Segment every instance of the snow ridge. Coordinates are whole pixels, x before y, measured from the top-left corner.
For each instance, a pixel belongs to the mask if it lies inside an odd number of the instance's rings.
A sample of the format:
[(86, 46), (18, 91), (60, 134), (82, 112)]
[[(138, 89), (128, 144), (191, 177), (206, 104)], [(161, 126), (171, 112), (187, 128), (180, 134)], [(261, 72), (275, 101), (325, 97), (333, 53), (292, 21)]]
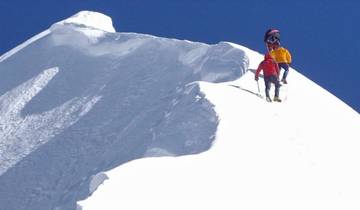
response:
[[(53, 25), (46, 33), (37, 36), (7, 54), (0, 62), (0, 198), (1, 208), (8, 210), (26, 209), (31, 210), (75, 210), (77, 201), (87, 199), (80, 203), (84, 209), (146, 209), (145, 204), (157, 209), (191, 209), (195, 207), (209, 209), (322, 209), (313, 200), (339, 201), (343, 209), (354, 209), (360, 207), (354, 200), (360, 196), (360, 171), (354, 166), (359, 165), (359, 115), (339, 100), (291, 68), (289, 76), (289, 85), (281, 90), (280, 97), (286, 97), (283, 103), (266, 103), (258, 94), (264, 95), (262, 82), (258, 93), (253, 71), (262, 59), (262, 55), (247, 48), (228, 42), (223, 42), (213, 45), (132, 33), (114, 33), (111, 21), (104, 15), (86, 11)], [(257, 204), (271, 197), (276, 202), (265, 207), (244, 206), (242, 200), (253, 200)], [(280, 208), (276, 201), (285, 199), (301, 200)], [(335, 209), (333, 203), (328, 202), (329, 209)], [(304, 98), (310, 99), (313, 103), (304, 103)], [(106, 184), (98, 187), (108, 177)], [(274, 134), (275, 138), (270, 138), (268, 134)]]
[[(258, 95), (257, 85), (254, 79), (254, 70), (249, 71), (236, 81), (220, 83), (199, 82), (200, 90), (214, 105), (220, 121), (216, 133), (216, 141), (210, 150), (195, 156), (170, 157), (139, 159), (105, 172), (108, 179), (88, 198), (78, 202), (79, 208), (83, 210), (105, 209), (109, 210), (122, 209), (138, 209), (155, 208), (159, 210), (176, 209), (249, 209), (258, 210), (269, 209), (274, 210), (303, 209), (316, 210), (320, 209), (339, 210), (345, 209), (356, 210), (360, 208), (360, 184), (359, 177), (360, 149), (358, 126), (360, 122), (360, 115), (337, 98), (293, 69), (290, 69), (289, 85), (281, 87), (280, 97), (284, 99), (283, 103), (268, 103)], [(257, 66), (263, 59), (263, 55), (236, 44), (230, 44), (236, 48), (243, 49), (248, 55), (250, 66)], [(264, 95), (264, 83), (260, 82), (260, 94)], [(304, 98), (311, 99), (309, 104)]]
[(44, 37), (50, 33), (50, 30), (46, 30), (36, 35), (23, 43), (9, 51), (10, 52), (7, 52), (0, 57), (0, 62), (2, 62), (4, 61), (21, 50), (28, 46), (34, 42)]
[(84, 22), (81, 16), (51, 26), (48, 33), (10, 56), (6, 61), (0, 62), (0, 70), (3, 74), (0, 78), (1, 108), (0, 116), (1, 128), (1, 156), (0, 195), (0, 201), (7, 210), (24, 209), (32, 210), (47, 209), (76, 209), (76, 201), (89, 195), (105, 177), (100, 175), (93, 180), (94, 175), (135, 159), (147, 157), (174, 156), (196, 154), (206, 151), (212, 146), (219, 120), (211, 104), (200, 90), (198, 81), (219, 82), (235, 80), (247, 71), (248, 59), (242, 50), (236, 49), (227, 43), (212, 45), (132, 33), (114, 33), (91, 22)]

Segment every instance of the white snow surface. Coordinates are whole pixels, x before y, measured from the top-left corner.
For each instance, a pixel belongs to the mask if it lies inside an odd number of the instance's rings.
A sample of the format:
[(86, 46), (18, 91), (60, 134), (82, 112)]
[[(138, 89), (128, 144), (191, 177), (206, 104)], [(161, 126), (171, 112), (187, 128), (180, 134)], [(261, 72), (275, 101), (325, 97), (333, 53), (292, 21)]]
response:
[[(289, 75), (289, 85), (283, 86), (280, 93), (284, 103), (268, 103), (258, 96), (253, 72), (264, 56), (245, 47), (227, 42), (212, 45), (132, 33), (115, 33), (110, 18), (100, 13), (85, 11), (59, 22), (0, 57), (0, 209), (18, 210), (133, 209), (359, 209), (360, 188), (359, 173), (360, 153), (359, 114), (335, 97), (293, 69)], [(260, 87), (262, 96), (264, 87), (261, 80)]]
[[(360, 153), (360, 136), (359, 132), (360, 119), (357, 113), (331, 94), (300, 74), (292, 68), (288, 85), (282, 87), (281, 95), (283, 103), (268, 103), (256, 96), (257, 88), (253, 72), (249, 71), (238, 80), (219, 84), (200, 82), (200, 89), (214, 105), (220, 121), (216, 134), (216, 142), (209, 151), (194, 156), (151, 158), (137, 160), (123, 165), (106, 173), (109, 179), (89, 198), (78, 203), (83, 210), (112, 209), (248, 209), (293, 209), (297, 210), (310, 209), (360, 209)], [(242, 46), (230, 43), (233, 47), (244, 50), (250, 58), (250, 68), (256, 68), (263, 56)], [(262, 96), (264, 87), (260, 82)]]
[[(61, 45), (65, 43), (72, 46), (83, 47), (83, 45), (87, 43), (94, 44), (98, 43), (102, 39), (109, 33), (116, 33), (115, 29), (113, 26), (111, 18), (103, 14), (97, 12), (87, 11), (81, 11), (73, 16), (64, 20), (58, 22), (52, 25), (50, 29), (54, 34), (58, 34), (60, 36), (53, 36), (56, 44)], [(78, 37), (74, 39), (70, 39), (73, 37)]]
[(106, 177), (102, 172), (132, 160), (146, 157), (177, 156), (200, 153), (209, 149), (213, 143), (218, 123), (218, 118), (211, 104), (200, 90), (199, 81), (204, 81), (218, 83), (237, 79), (246, 72), (249, 61), (244, 52), (224, 42), (214, 45), (204, 44), (132, 33), (115, 33), (99, 29), (101, 27), (80, 15), (76, 15), (75, 19), (71, 18), (52, 25), (50, 29), (30, 39), (1, 57), (0, 66), (0, 160), (0, 197), (1, 209), (14, 210), (24, 209), (28, 210), (57, 209), (71, 210), (77, 208), (76, 202), (89, 196)]
[(116, 32), (115, 28), (113, 26), (112, 19), (109, 17), (101, 13), (90, 11), (82, 11), (68, 18), (57, 23), (56, 24), (64, 25), (73, 24), (74, 24), (81, 27), (97, 29), (102, 30), (106, 32)]

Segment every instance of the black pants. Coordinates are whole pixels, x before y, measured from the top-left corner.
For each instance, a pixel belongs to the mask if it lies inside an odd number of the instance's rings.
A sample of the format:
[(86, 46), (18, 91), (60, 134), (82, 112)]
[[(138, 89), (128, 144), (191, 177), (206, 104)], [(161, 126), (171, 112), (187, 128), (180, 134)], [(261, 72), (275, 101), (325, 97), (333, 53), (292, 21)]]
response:
[(280, 84), (278, 77), (274, 75), (270, 75), (272, 76), (264, 76), (265, 88), (266, 97), (270, 97), (269, 92), (269, 91), (271, 87), (271, 83), (273, 83), (275, 86), (275, 97), (279, 97), (279, 90), (281, 85)]

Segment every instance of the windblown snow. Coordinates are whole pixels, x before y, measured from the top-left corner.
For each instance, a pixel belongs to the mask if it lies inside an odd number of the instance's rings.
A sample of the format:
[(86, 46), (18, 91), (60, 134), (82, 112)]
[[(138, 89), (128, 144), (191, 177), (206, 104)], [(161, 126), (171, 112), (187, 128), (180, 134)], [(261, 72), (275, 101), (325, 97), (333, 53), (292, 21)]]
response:
[[(262, 58), (260, 54), (242, 46), (227, 42), (212, 45), (132, 33), (116, 33), (111, 18), (97, 12), (83, 11), (67, 19), (54, 24), (50, 28), (0, 57), (0, 209), (12, 210), (139, 209), (354, 209), (360, 208), (360, 173), (359, 114), (331, 94), (292, 69), (289, 75), (289, 84), (281, 88), (282, 104), (267, 103), (259, 96), (253, 72)], [(261, 95), (264, 88), (260, 81)]]

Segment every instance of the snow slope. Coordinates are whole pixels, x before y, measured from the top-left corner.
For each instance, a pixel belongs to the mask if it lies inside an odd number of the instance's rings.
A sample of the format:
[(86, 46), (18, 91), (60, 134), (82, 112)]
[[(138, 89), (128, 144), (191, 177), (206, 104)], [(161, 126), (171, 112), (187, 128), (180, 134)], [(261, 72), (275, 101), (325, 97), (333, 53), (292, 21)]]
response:
[[(282, 87), (281, 96), (285, 103), (268, 103), (257, 96), (257, 87), (252, 70), (248, 72), (238, 80), (219, 84), (200, 82), (200, 89), (214, 105), (220, 121), (216, 133), (216, 142), (208, 152), (193, 156), (150, 158), (133, 161), (124, 165), (95, 177), (97, 184), (108, 178), (89, 198), (78, 203), (80, 209), (87, 210), (108, 209), (180, 209), (285, 209), (301, 210), (336, 209), (360, 209), (360, 141), (359, 125), (360, 119), (358, 113), (322, 88), (292, 69), (289, 79), (290, 84)], [(235, 48), (243, 50), (249, 58), (249, 69), (255, 69), (263, 56), (244, 47), (229, 43)], [(261, 90), (265, 89), (261, 82)]]
[(281, 104), (269, 104), (257, 96), (257, 86), (252, 71), (262, 59), (262, 55), (241, 46), (227, 42), (211, 45), (132, 33), (115, 33), (110, 17), (94, 12), (84, 11), (53, 25), (46, 31), (32, 38), (0, 57), (0, 210), (43, 210), (100, 209), (205, 209), (358, 209), (360, 192), (359, 169), (359, 114), (332, 95), (294, 70), (289, 75), (290, 84), (282, 88), (281, 96), (285, 102)]
[(209, 149), (213, 142), (218, 124), (218, 117), (211, 104), (204, 96), (197, 81), (204, 81), (218, 83), (237, 79), (246, 72), (249, 61), (244, 52), (226, 43), (211, 45), (131, 33), (115, 33), (110, 18), (99, 13), (84, 11), (54, 25), (44, 32), (32, 38), (0, 57), (0, 209), (13, 210), (76, 209), (76, 201), (86, 198), (97, 186), (96, 180), (91, 180), (92, 176), (132, 160), (145, 157), (174, 156), (200, 153)]

